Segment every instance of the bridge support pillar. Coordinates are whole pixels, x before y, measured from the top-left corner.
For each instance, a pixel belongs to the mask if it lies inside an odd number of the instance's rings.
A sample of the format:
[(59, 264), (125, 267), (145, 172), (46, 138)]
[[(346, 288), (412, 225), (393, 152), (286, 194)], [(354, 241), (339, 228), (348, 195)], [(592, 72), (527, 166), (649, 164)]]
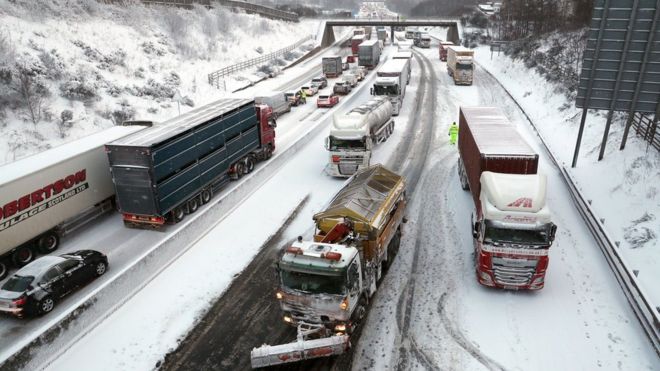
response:
[(394, 32), (395, 28), (393, 25), (390, 30), (391, 40), (391, 44), (394, 45), (394, 39), (395, 41)]
[(326, 24), (325, 27), (321, 43), (321, 47), (328, 47), (330, 46), (336, 41), (333, 29), (333, 26)]
[(447, 36), (447, 41), (451, 41), (452, 42), (456, 45), (460, 45), (460, 36), (458, 33), (458, 27), (455, 25), (448, 27)]

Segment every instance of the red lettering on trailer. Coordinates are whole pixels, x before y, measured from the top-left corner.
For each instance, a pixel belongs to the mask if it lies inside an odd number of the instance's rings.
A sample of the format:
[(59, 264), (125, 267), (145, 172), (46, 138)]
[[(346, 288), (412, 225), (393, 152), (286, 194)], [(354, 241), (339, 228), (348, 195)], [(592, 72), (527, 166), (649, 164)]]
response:
[[(72, 188), (76, 185), (86, 181), (86, 169), (82, 169), (72, 174), (68, 175), (56, 180), (55, 181), (7, 203), (4, 206), (0, 207), (0, 220), (9, 218), (15, 215), (17, 212), (25, 210), (42, 202), (46, 201), (53, 196), (62, 192), (63, 190)], [(55, 204), (62, 200), (58, 200)], [(6, 228), (0, 228), (1, 230)]]

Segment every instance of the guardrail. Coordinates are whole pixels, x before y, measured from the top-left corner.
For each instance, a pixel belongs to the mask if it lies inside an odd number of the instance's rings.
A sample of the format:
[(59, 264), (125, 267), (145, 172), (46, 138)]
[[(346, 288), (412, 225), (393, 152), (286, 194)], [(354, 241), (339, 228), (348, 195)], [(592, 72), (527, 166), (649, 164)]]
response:
[(632, 125), (636, 130), (636, 134), (642, 138), (646, 141), (652, 146), (658, 150), (660, 150), (660, 130), (658, 130), (658, 122), (651, 118), (647, 115), (642, 113), (635, 113), (632, 120)]
[(221, 5), (228, 7), (240, 8), (250, 13), (255, 13), (269, 18), (278, 19), (295, 22), (299, 21), (299, 16), (295, 13), (285, 11), (257, 4), (250, 3), (246, 1), (224, 0), (215, 0)]
[(209, 84), (217, 88), (221, 87), (220, 79), (225, 76), (238, 71), (266, 62), (281, 56), (297, 48), (306, 42), (313, 39), (313, 35), (310, 35), (289, 46), (268, 54), (255, 58), (228, 66), (214, 72), (208, 74), (208, 80)]
[(626, 265), (608, 234), (605, 230), (588, 203), (580, 192), (566, 168), (560, 164), (550, 150), (544, 138), (526, 112), (513, 96), (491, 72), (482, 67), (484, 71), (499, 83), (502, 88), (518, 107), (525, 117), (539, 138), (541, 143), (554, 165), (560, 172), (562, 178), (567, 187), (577, 209), (606, 259), (629, 304), (657, 354), (660, 355), (660, 309), (654, 307), (637, 280), (636, 276)]

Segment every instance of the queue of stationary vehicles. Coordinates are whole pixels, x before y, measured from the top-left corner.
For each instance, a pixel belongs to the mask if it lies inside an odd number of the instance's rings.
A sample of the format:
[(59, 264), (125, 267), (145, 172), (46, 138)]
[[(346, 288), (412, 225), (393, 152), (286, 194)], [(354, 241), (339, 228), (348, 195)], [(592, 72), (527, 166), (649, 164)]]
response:
[[(31, 262), (36, 248), (47, 254), (57, 249), (60, 236), (116, 206), (127, 226), (157, 228), (166, 223), (176, 223), (208, 201), (226, 182), (252, 172), (257, 161), (269, 159), (275, 150), (275, 118), (291, 109), (284, 92), (266, 92), (253, 99), (225, 98), (156, 125), (150, 122), (133, 122), (5, 166), (0, 173), (0, 254), (0, 277), (7, 273), (7, 257), (19, 267)], [(366, 313), (372, 294), (399, 247), (406, 204), (404, 178), (379, 165), (369, 164), (373, 148), (391, 135), (394, 129), (393, 115), (399, 114), (411, 72), (412, 52), (399, 51), (378, 68), (371, 92), (375, 97), (343, 114), (335, 113), (326, 145), (329, 160), (325, 171), (334, 177), (350, 177), (324, 210), (313, 216), (316, 226), (313, 240), (307, 242), (301, 237), (282, 252), (277, 264), (279, 300), (285, 322), (298, 328), (298, 342), (257, 348), (252, 351), (252, 366), (258, 367), (344, 353), (349, 345), (349, 337)], [(498, 109), (485, 107), (460, 107), (459, 176), (463, 189), (471, 189), (475, 205), (472, 223), (477, 279), (483, 285), (509, 289), (541, 289), (544, 285), (549, 249), (556, 232), (545, 198), (546, 177), (536, 173), (539, 159)], [(323, 76), (300, 88), (311, 96), (328, 85), (327, 79), (342, 76), (341, 56), (322, 58)], [(358, 64), (375, 69), (380, 59), (379, 43), (367, 41), (358, 46)], [(355, 67), (341, 83), (349, 86), (365, 76), (367, 68)], [(340, 101), (337, 95), (322, 94), (317, 101), (317, 107), (332, 107)], [(5, 304), (0, 293), (0, 312), (17, 302), (13, 299)], [(359, 63), (363, 45), (368, 51), (368, 62)], [(461, 49), (448, 47), (448, 59), (459, 61), (452, 53)], [(39, 300), (35, 312), (46, 312)]]

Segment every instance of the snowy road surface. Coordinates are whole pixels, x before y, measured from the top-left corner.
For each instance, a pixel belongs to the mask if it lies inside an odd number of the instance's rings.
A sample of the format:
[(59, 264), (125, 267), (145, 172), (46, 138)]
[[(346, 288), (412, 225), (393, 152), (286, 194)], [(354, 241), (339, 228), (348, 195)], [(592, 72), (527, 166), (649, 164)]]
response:
[[(482, 71), (477, 70), (473, 87), (453, 86), (447, 76), (444, 63), (437, 61), (437, 48), (420, 51), (431, 59), (423, 76), (419, 63), (414, 64), (413, 79), (392, 138), (375, 151), (375, 162), (386, 162), (412, 178), (409, 218), (400, 252), (375, 298), (359, 342), (354, 343), (353, 358), (341, 357), (336, 361), (343, 367), (352, 364), (353, 369), (497, 369), (517, 370), (592, 369), (659, 370), (658, 359), (642, 333), (601, 254), (577, 214), (556, 170), (549, 164), (534, 135), (499, 85)], [(206, 233), (191, 239), (197, 243), (109, 317), (57, 359), (39, 359), (25, 365), (26, 369), (47, 366), (54, 370), (69, 370), (83, 364), (99, 365), (95, 369), (151, 369), (186, 336), (186, 332), (203, 319), (180, 353), (183, 359), (196, 361), (200, 369), (239, 369), (249, 361), (249, 348), (221, 362), (225, 353), (213, 353), (213, 344), (259, 345), (266, 341), (289, 341), (293, 332), (280, 322), (272, 288), (273, 272), (269, 265), (281, 245), (298, 235), (311, 233), (311, 218), (343, 183), (321, 173), (328, 156), (322, 144), (327, 132), (323, 130), (236, 208)], [(541, 170), (548, 175), (548, 200), (559, 228), (557, 239), (550, 251), (550, 265), (544, 290), (535, 293), (492, 290), (479, 286), (474, 276), (469, 218), (473, 206), (468, 193), (461, 191), (456, 174), (457, 151), (447, 143), (446, 131), (461, 105), (499, 105), (541, 155)], [(122, 237), (146, 248), (163, 236), (115, 229), (116, 218), (106, 218), (109, 226), (93, 234), (83, 233), (79, 237), (97, 240), (105, 234), (110, 245)], [(228, 288), (236, 276), (237, 296), (224, 295), (212, 311), (242, 305), (255, 311), (233, 312), (233, 317), (203, 317), (206, 309)], [(309, 105), (280, 122), (283, 133), (303, 131), (304, 125), (312, 125)], [(340, 109), (346, 109), (368, 98), (368, 80)], [(195, 357), (195, 344), (206, 344), (212, 358)], [(232, 332), (212, 331), (214, 325), (245, 329)], [(318, 120), (323, 126), (329, 122), (327, 116)], [(177, 362), (176, 353), (168, 362)]]

